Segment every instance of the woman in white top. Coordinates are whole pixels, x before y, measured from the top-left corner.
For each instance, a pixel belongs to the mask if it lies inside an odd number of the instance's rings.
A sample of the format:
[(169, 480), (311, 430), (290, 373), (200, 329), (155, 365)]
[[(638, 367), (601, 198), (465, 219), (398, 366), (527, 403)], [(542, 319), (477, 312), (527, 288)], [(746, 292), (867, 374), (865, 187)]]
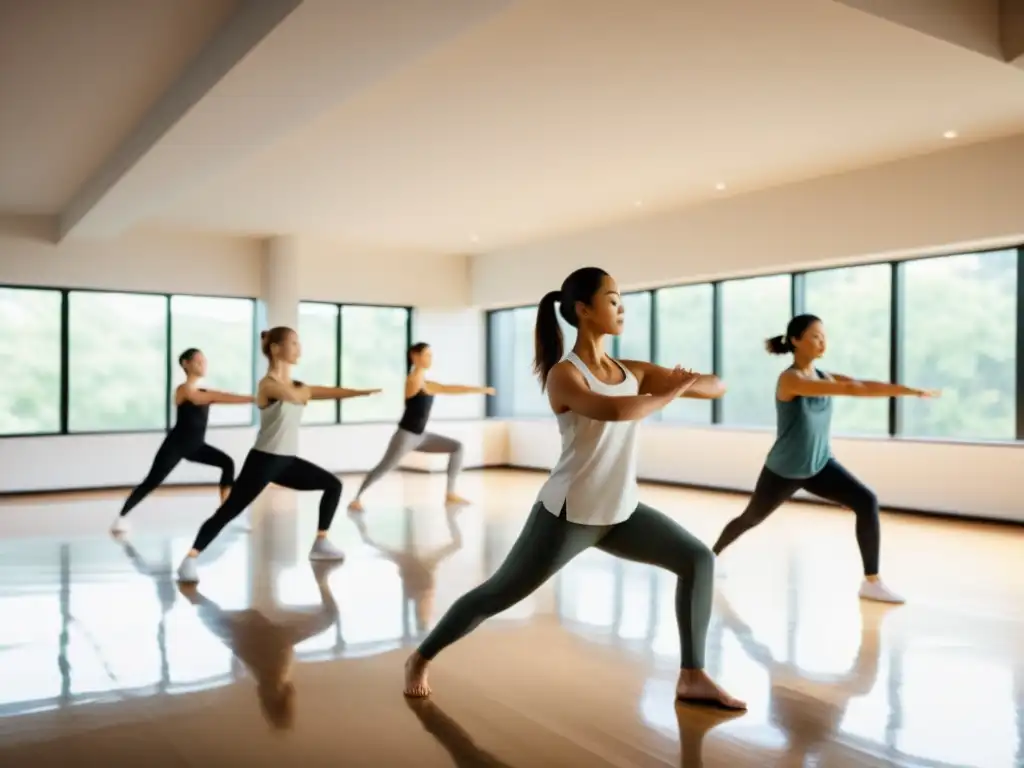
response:
[[(575, 271), (564, 282), (560, 291), (549, 292), (541, 301), (537, 315), (535, 368), (558, 422), (562, 440), (561, 457), (541, 490), (524, 528), (504, 563), (488, 580), (458, 600), (406, 662), (405, 694), (414, 697), (428, 696), (427, 667), (442, 649), (469, 633), (483, 621), (527, 597), (579, 553), (592, 546), (626, 559), (657, 565), (678, 574), (676, 605), (682, 657), (677, 696), (686, 701), (706, 701), (742, 710), (746, 705), (719, 688), (704, 671), (704, 646), (711, 612), (714, 558), (709, 549), (670, 518), (638, 501), (636, 474), (636, 430), (641, 420), (679, 397), (718, 398), (725, 389), (716, 376), (660, 367), (647, 362), (614, 360), (603, 351), (604, 336), (622, 333), (623, 308), (616, 282), (601, 269), (590, 267)], [(556, 315), (556, 303), (563, 318), (578, 331), (574, 348), (563, 361), (563, 339)]]
[(253, 502), (270, 483), (301, 491), (322, 490), (317, 537), (310, 552), (311, 560), (340, 560), (344, 555), (326, 537), (341, 497), (342, 484), (334, 474), (297, 456), (298, 435), (303, 409), (309, 400), (341, 399), (375, 394), (381, 390), (361, 390), (331, 387), (309, 386), (291, 379), (291, 367), (298, 362), (301, 351), (298, 335), (292, 328), (280, 326), (261, 333), (261, 348), (269, 363), (267, 375), (259, 382), (256, 400), (260, 413), (260, 425), (254, 446), (247, 456), (236, 482), (222, 505), (200, 528), (192, 548), (179, 567), (178, 580), (183, 583), (198, 583), (197, 557), (231, 521)]

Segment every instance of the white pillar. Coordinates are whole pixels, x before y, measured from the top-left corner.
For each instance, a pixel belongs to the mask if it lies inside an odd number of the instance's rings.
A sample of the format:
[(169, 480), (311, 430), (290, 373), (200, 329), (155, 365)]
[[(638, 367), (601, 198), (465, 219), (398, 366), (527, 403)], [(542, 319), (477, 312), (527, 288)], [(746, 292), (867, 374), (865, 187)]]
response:
[(300, 298), (298, 244), (296, 238), (291, 236), (271, 238), (264, 242), (262, 257), (261, 296), (265, 314), (262, 318), (265, 328), (280, 326), (296, 327), (298, 323), (298, 306)]

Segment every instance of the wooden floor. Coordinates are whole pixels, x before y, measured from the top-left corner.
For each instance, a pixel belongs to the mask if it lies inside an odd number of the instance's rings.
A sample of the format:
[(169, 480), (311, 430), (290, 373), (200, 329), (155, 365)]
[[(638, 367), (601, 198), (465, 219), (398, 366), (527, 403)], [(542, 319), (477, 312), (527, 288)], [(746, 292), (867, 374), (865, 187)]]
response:
[[(0, 502), (0, 766), (69, 766), (85, 757), (103, 767), (124, 766), (543, 766), (981, 766), (999, 768), (1024, 765), (1024, 531), (895, 515), (883, 518), (883, 576), (910, 601), (897, 609), (858, 602), (859, 565), (851, 515), (829, 508), (792, 504), (736, 545), (721, 562), (707, 652), (709, 671), (751, 707), (740, 717), (674, 704), (678, 656), (671, 576), (594, 551), (581, 556), (537, 593), (440, 655), (432, 675), (435, 698), (415, 705), (401, 696), (402, 662), (409, 648), (457, 597), (496, 568), (514, 541), (543, 475), (506, 472), (466, 473), (461, 491), (477, 502), (450, 519), (442, 506), (443, 478), (395, 473), (368, 495), (364, 532), (340, 512), (331, 537), (349, 553), (346, 563), (329, 571), (311, 569), (306, 554), (315, 525), (317, 498), (272, 490), (256, 503), (251, 533), (231, 528), (204, 557), (198, 593), (179, 592), (172, 574), (200, 522), (216, 506), (213, 490), (170, 491), (153, 496), (133, 513), (134, 532), (122, 543), (105, 534), (121, 500), (114, 494), (55, 497)], [(649, 486), (642, 496), (709, 543), (744, 502), (740, 497)]]

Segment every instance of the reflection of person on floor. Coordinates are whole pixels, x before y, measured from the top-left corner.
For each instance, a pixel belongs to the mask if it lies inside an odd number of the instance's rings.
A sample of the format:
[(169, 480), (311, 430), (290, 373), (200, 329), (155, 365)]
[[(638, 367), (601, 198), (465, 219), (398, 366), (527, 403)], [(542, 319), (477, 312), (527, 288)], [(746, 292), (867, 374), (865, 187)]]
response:
[(680, 747), (681, 753), (680, 764), (681, 768), (703, 768), (703, 742), (708, 733), (719, 725), (744, 715), (743, 711), (719, 709), (696, 706), (682, 702), (677, 702), (675, 708), (680, 737)]
[[(746, 654), (769, 672), (771, 679), (771, 720), (788, 734), (792, 765), (803, 765), (805, 758), (821, 747), (835, 732), (851, 699), (867, 695), (876, 685), (881, 652), (880, 643), (882, 617), (875, 619), (869, 616), (869, 609), (862, 603), (860, 607), (862, 632), (857, 657), (852, 667), (844, 674), (828, 676), (810, 675), (800, 669), (796, 662), (776, 660), (767, 646), (756, 640), (750, 626), (741, 619), (720, 590), (716, 607), (724, 625), (732, 631)], [(874, 611), (888, 609), (875, 604)]]
[(327, 582), (327, 575), (339, 563), (327, 561), (314, 563), (313, 570), (321, 596), (321, 608), (315, 613), (294, 611), (284, 620), (271, 621), (262, 613), (252, 608), (238, 611), (225, 611), (214, 602), (201, 594), (194, 585), (180, 584), (179, 590), (197, 608), (200, 618), (209, 630), (226, 644), (238, 659), (242, 661), (256, 679), (259, 699), (264, 716), (272, 726), (282, 729), (290, 728), (294, 722), (295, 690), (291, 678), (296, 645), (327, 630), (338, 620), (338, 608)]
[(407, 697), (406, 702), (410, 709), (414, 712), (426, 731), (438, 741), (450, 755), (457, 768), (511, 768), (508, 764), (480, 748), (462, 727), (431, 700), (424, 698), (415, 699)]
[(415, 610), (417, 635), (426, 631), (432, 616), (436, 589), (436, 572), (439, 565), (463, 547), (463, 540), (456, 520), (458, 509), (448, 509), (447, 514), (447, 521), (451, 539), (449, 543), (426, 553), (394, 549), (379, 543), (370, 536), (364, 518), (353, 514), (352, 518), (365, 544), (378, 551), (397, 566), (403, 587), (403, 607), (411, 600)]

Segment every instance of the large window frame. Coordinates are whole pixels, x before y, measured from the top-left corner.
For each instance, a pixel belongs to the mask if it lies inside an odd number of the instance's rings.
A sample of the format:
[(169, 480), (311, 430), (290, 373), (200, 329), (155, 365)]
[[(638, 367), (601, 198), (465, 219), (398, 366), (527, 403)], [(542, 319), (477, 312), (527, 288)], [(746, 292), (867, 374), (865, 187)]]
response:
[[(58, 431), (14, 433), (0, 435), (0, 440), (28, 437), (147, 434), (166, 433), (172, 426), (172, 409), (164, 407), (164, 426), (155, 428), (108, 430), (69, 430), (70, 389), (70, 294), (112, 294), (161, 297), (164, 301), (166, 354), (163, 369), (160, 373), (164, 382), (164, 403), (170, 403), (174, 389), (173, 372), (179, 352), (172, 348), (173, 330), (172, 297), (176, 296), (217, 299), (239, 299), (251, 302), (253, 306), (253, 320), (250, 338), (250, 367), (253, 387), (256, 381), (256, 361), (258, 350), (259, 316), (255, 298), (243, 296), (225, 296), (212, 294), (178, 293), (147, 291), (135, 291), (99, 288), (63, 288), (52, 286), (17, 284), (0, 284), (4, 289), (47, 291), (59, 293), (61, 297), (60, 320), (60, 425)], [(252, 428), (256, 420), (256, 413), (254, 408), (249, 421), (215, 426), (218, 429)]]
[[(632, 293), (649, 293), (651, 302), (650, 339), (652, 352), (658, 348), (658, 291), (685, 285), (710, 285), (712, 289), (712, 372), (721, 375), (723, 346), (722, 286), (729, 282), (757, 277), (788, 275), (791, 282), (791, 313), (795, 315), (805, 311), (806, 275), (815, 273), (880, 264), (888, 265), (891, 270), (889, 320), (889, 382), (903, 382), (904, 352), (905, 264), (927, 260), (1015, 250), (1017, 267), (1015, 363), (1016, 369), (1015, 395), (1016, 437), (1008, 440), (968, 437), (926, 437), (904, 434), (899, 398), (889, 398), (887, 436), (837, 433), (845, 438), (869, 440), (892, 438), (914, 442), (1010, 444), (1024, 441), (1024, 245), (997, 248), (947, 251), (893, 260), (882, 260), (842, 264), (820, 269), (791, 272), (757, 273), (732, 277), (727, 280), (685, 282)], [(536, 305), (516, 305), (487, 311), (487, 346), (486, 371), (488, 386), (500, 387), (492, 331), (495, 315)], [(651, 418), (665, 423), (706, 426), (745, 431), (763, 431), (771, 428), (723, 422), (722, 400), (713, 400), (710, 423), (662, 419), (660, 412)], [(497, 413), (497, 402), (488, 398), (486, 418), (517, 419), (533, 419), (538, 417)], [(611, 354), (617, 355), (619, 346), (617, 337), (611, 344)]]
[[(414, 308), (410, 305), (355, 302), (335, 302), (309, 299), (300, 300), (299, 304), (311, 304), (332, 307), (336, 310), (336, 327), (335, 334), (336, 348), (334, 352), (336, 357), (335, 382), (309, 382), (317, 385), (341, 387), (343, 376), (343, 360), (342, 349), (344, 342), (343, 313), (342, 308), (347, 307), (378, 308), (385, 309), (397, 309), (406, 311), (406, 322), (405, 345), (407, 350), (413, 343), (413, 330)], [(304, 424), (304, 428), (312, 428), (345, 424), (371, 424), (392, 423), (394, 420), (378, 421), (344, 421), (341, 401), (337, 399), (334, 403), (334, 421), (320, 421)]]

